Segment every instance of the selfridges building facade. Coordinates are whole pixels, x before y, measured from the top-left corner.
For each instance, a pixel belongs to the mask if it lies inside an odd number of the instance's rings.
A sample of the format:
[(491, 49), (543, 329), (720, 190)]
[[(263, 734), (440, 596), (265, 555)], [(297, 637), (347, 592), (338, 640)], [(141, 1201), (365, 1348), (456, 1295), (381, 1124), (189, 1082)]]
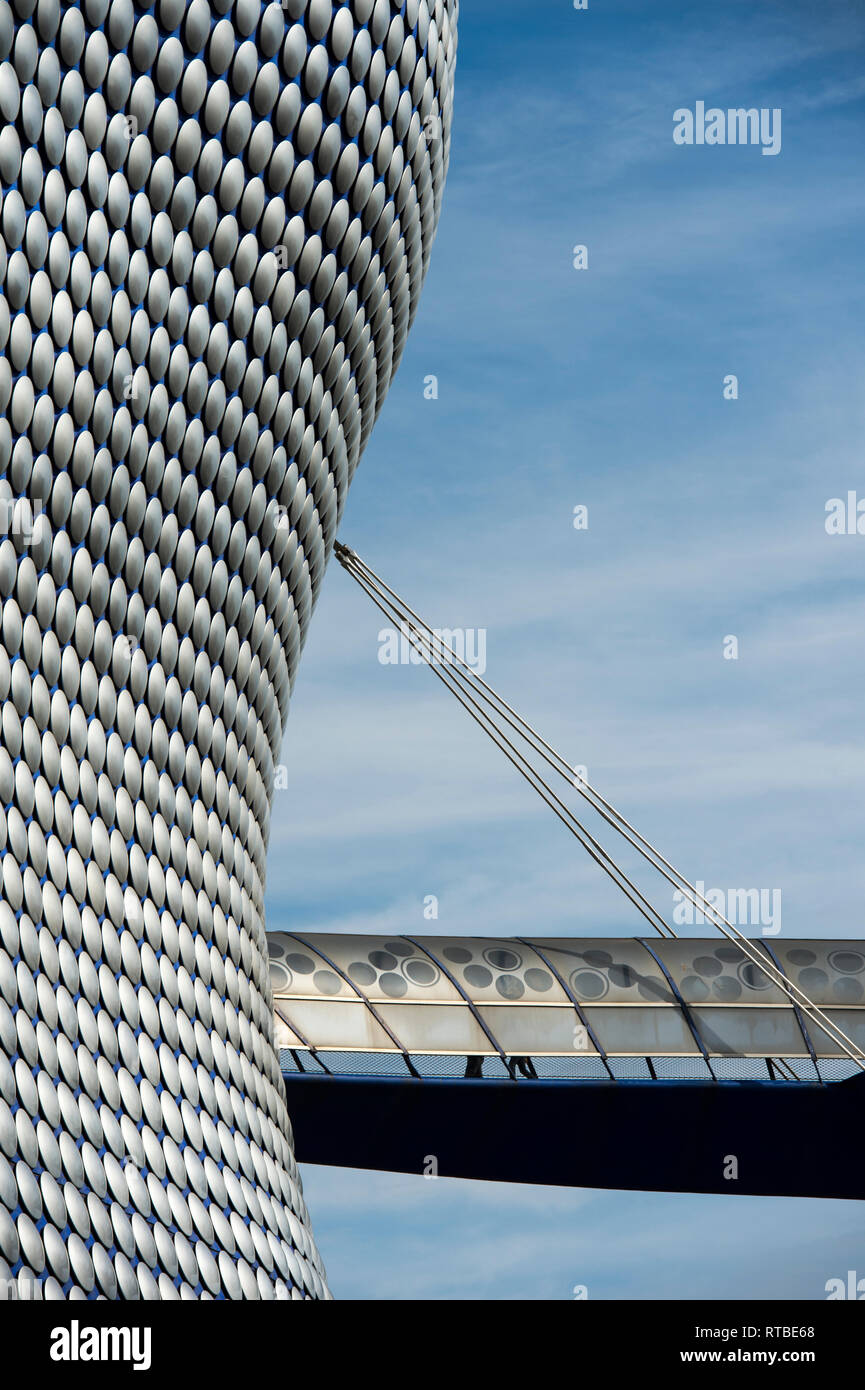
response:
[(456, 0), (284, 0), (163, 0), (148, 8), (129, 0), (0, 0), (0, 605), (0, 1292), (62, 1298), (327, 1297), (324, 1270), (309, 1228), (274, 1044), (263, 897), (271, 786), (298, 660), (353, 473), (406, 342), (430, 255), (447, 170), (456, 43)]

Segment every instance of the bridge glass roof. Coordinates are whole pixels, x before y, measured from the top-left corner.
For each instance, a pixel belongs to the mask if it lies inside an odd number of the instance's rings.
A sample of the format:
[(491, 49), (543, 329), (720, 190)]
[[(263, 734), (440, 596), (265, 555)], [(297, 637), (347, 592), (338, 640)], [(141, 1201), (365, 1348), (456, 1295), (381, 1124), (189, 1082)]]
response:
[[(840, 1058), (843, 1052), (815, 1021), (793, 1007), (788, 996), (740, 948), (723, 939), (549, 938), (517, 939), (268, 934), (278, 1045), (315, 1054), (350, 1051), (424, 1056), (592, 1058), (610, 1073), (609, 1059), (690, 1057), (703, 1066), (713, 1058)], [(859, 1046), (865, 1046), (865, 942), (820, 940), (758, 941), (750, 943), (759, 957), (785, 974)]]

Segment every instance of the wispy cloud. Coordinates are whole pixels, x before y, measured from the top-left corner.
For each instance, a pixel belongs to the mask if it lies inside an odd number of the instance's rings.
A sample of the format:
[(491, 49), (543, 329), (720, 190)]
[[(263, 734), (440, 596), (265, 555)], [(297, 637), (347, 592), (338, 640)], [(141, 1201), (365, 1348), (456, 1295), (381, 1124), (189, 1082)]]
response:
[(589, 1299), (680, 1299), (685, 1289), (689, 1298), (824, 1299), (826, 1281), (861, 1265), (862, 1222), (851, 1203), (804, 1201), (795, 1204), (795, 1222), (783, 1220), (794, 1204), (776, 1199), (594, 1192), (382, 1174), (304, 1167), (304, 1183), (333, 1289), (338, 1297), (360, 1299), (573, 1299), (576, 1284), (586, 1286)]

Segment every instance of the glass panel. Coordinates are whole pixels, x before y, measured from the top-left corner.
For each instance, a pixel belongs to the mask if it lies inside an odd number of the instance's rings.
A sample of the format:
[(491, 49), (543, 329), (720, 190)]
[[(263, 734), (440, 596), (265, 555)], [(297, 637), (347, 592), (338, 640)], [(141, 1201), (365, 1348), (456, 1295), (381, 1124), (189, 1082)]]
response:
[(295, 1048), (304, 1046), (300, 1040), (278, 1013), (274, 1014), (274, 1038), (276, 1049), (284, 1049)]
[(424, 951), (402, 938), (390, 936), (315, 934), (314, 945), (348, 976), (363, 996), (376, 1002), (404, 998), (421, 1001), (432, 1000), (455, 1002), (460, 999), (459, 993), (439, 968)]
[[(826, 1011), (829, 1020), (838, 1026), (858, 1048), (865, 1050), (865, 1010), (855, 1010), (831, 1009)], [(846, 1057), (842, 1048), (829, 1038), (820, 1025), (810, 1017), (806, 1016), (805, 1023), (817, 1057)]]
[(700, 1052), (680, 1009), (673, 1007), (636, 1007), (598, 1006), (584, 1009), (586, 1016), (605, 1051), (610, 1054), (645, 1056), (654, 1053), (687, 1055)]
[(329, 997), (340, 997), (349, 1000), (358, 998), (354, 992), (313, 948), (302, 945), (285, 933), (268, 933), (268, 947), (270, 959), (270, 972), (274, 998), (305, 997), (314, 998)]
[(436, 1052), (455, 1053), (494, 1054), (495, 1049), (474, 1017), (467, 1004), (451, 1005), (426, 1005), (386, 1003), (376, 1006), (378, 1013), (408, 1050), (427, 1054)]
[(692, 1008), (692, 1017), (709, 1054), (744, 1056), (808, 1056), (805, 1042), (792, 1008), (722, 1007)]
[(640, 1004), (647, 1002), (673, 1003), (674, 998), (660, 968), (640, 942), (632, 938), (538, 939), (538, 945), (568, 985), (580, 1003), (592, 1004), (602, 1001), (606, 1003)]
[(423, 937), (425, 947), (443, 964), (473, 1002), (522, 1002), (533, 1004), (567, 1004), (567, 997), (549, 969), (532, 948), (514, 939)]
[(394, 1050), (394, 1044), (377, 1022), (363, 1002), (338, 1001), (338, 1002), (293, 999), (280, 1006), (290, 1026), (295, 1025), (311, 1045), (318, 1049), (334, 1048), (343, 1049), (353, 1048)]
[(773, 941), (772, 946), (793, 984), (797, 985), (815, 1005), (822, 1007), (865, 1006), (865, 955), (861, 941), (792, 941)]
[(567, 1055), (574, 1054), (588, 1055), (597, 1052), (572, 1006), (559, 1008), (517, 1007), (481, 1005), (478, 1011), (506, 1054), (539, 1056), (545, 1054)]
[[(741, 948), (722, 938), (707, 940), (684, 939), (674, 940), (660, 939), (651, 943), (653, 949), (664, 963), (686, 1002), (690, 1004), (770, 1004), (787, 1002), (787, 995), (777, 986), (773, 985), (760, 966), (752, 962)], [(757, 941), (751, 943), (752, 950), (772, 967), (773, 963)]]

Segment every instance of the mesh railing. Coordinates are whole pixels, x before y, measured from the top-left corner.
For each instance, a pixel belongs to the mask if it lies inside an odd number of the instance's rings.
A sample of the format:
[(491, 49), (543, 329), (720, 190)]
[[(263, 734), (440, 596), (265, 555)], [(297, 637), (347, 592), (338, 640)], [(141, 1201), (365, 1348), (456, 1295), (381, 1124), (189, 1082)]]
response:
[[(533, 1079), (572, 1081), (652, 1081), (713, 1081), (712, 1072), (716, 1081), (799, 1082), (839, 1082), (859, 1073), (855, 1064), (845, 1059), (819, 1061), (819, 1074), (810, 1058), (780, 1058), (768, 1065), (765, 1058), (711, 1057), (711, 1072), (703, 1056), (610, 1057), (606, 1065), (599, 1055), (567, 1055), (521, 1059), (509, 1058), (507, 1067), (498, 1056), (481, 1057), (460, 1055), (410, 1054), (411, 1065), (421, 1079)], [(279, 1049), (280, 1068), (286, 1079), (299, 1073), (321, 1075), (404, 1078), (411, 1075), (401, 1052), (323, 1051), (317, 1054), (305, 1050)]]

